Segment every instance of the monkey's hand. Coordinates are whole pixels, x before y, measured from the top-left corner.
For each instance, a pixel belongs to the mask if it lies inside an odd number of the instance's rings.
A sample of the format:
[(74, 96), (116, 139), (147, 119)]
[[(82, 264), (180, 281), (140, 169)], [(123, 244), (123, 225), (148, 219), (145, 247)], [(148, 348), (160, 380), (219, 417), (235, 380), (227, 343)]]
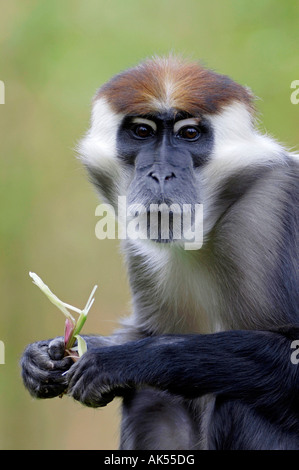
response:
[(64, 337), (58, 337), (54, 339), (36, 342), (28, 345), (24, 352), (20, 362), (23, 381), (25, 386), (33, 397), (38, 398), (52, 398), (60, 395), (66, 390), (68, 383), (65, 372), (74, 364), (70, 357), (64, 357)]
[(125, 389), (129, 387), (129, 383), (122, 383), (122, 379), (123, 375), (118, 365), (117, 357), (112, 353), (118, 346), (96, 349), (92, 349), (84, 354), (73, 366), (67, 374), (69, 383), (67, 393), (75, 399), (79, 401), (83, 404), (90, 407), (101, 407), (106, 405), (113, 400), (115, 396), (123, 395)]
[[(68, 377), (66, 373), (74, 364), (73, 360), (68, 356), (64, 356), (64, 337), (58, 337), (51, 340), (41, 341), (30, 344), (26, 347), (20, 362), (23, 381), (25, 386), (33, 397), (40, 398), (52, 398), (60, 395), (68, 388)], [(114, 337), (94, 336), (90, 336), (82, 335), (87, 344), (88, 349), (96, 347), (106, 347), (114, 344)]]

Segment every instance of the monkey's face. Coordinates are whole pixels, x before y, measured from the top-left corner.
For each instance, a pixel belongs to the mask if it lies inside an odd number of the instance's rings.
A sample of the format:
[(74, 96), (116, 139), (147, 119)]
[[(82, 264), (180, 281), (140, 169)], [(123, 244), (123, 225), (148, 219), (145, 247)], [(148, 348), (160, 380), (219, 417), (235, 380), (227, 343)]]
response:
[(169, 111), (154, 115), (134, 116), (128, 116), (123, 120), (117, 135), (117, 148), (118, 156), (127, 167), (131, 168), (132, 178), (127, 189), (128, 204), (139, 204), (144, 205), (148, 211), (151, 204), (177, 204), (181, 207), (186, 204), (200, 203), (200, 168), (208, 159), (212, 148), (213, 136), (211, 128), (206, 120), (196, 117), (188, 116), (184, 113)]
[[(94, 101), (91, 128), (81, 143), (79, 149), (82, 161), (86, 166), (93, 181), (105, 202), (111, 203), (119, 217), (119, 196), (125, 197), (130, 217), (143, 213), (146, 218), (147, 232), (150, 224), (149, 214), (156, 212), (172, 217), (174, 213), (188, 211), (194, 223), (195, 206), (211, 200), (207, 190), (209, 186), (209, 173), (217, 176), (219, 164), (219, 148), (224, 148), (218, 142), (226, 140), (231, 156), (232, 140), (241, 141), (240, 136), (246, 134), (244, 141), (248, 145), (248, 132), (252, 132), (250, 118), (251, 96), (248, 91), (228, 78), (205, 69), (199, 65), (171, 58), (148, 61), (115, 77), (98, 91)], [(159, 228), (155, 240), (163, 242)], [(168, 240), (175, 238), (170, 228)], [(220, 165), (222, 174), (225, 166), (224, 159)], [(214, 189), (217, 184), (217, 178), (213, 177)], [(216, 166), (210, 164), (214, 161)]]
[[(183, 238), (184, 229), (183, 224), (183, 216), (185, 212), (190, 213), (191, 225), (194, 226), (195, 205), (201, 203), (200, 194), (200, 169), (204, 163), (208, 161), (213, 143), (213, 136), (211, 127), (206, 119), (192, 116), (186, 113), (171, 110), (154, 114), (138, 116), (127, 116), (123, 119), (117, 135), (117, 153), (123, 164), (131, 174), (128, 187), (126, 188), (127, 208), (131, 208), (132, 215), (136, 214), (134, 208), (138, 208), (138, 218), (142, 215), (146, 217), (147, 237), (160, 242), (165, 242)], [(180, 217), (178, 233), (174, 234), (174, 222), (173, 217)], [(153, 234), (156, 227), (156, 235)], [(163, 234), (163, 225), (165, 229)]]

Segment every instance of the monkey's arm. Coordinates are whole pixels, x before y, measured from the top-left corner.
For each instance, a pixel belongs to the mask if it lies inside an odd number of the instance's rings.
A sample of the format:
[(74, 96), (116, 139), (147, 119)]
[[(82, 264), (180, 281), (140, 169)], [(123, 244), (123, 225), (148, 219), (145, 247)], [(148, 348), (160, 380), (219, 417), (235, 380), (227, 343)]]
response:
[(265, 406), (270, 402), (272, 407), (279, 402), (293, 400), (299, 390), (299, 367), (291, 363), (291, 341), (299, 336), (299, 328), (279, 332), (249, 331), (231, 331), (207, 335), (170, 335), (148, 338), (117, 346), (90, 350), (72, 367), (68, 374), (69, 385), (68, 393), (87, 406), (104, 406), (116, 396), (125, 394), (128, 389), (148, 385), (189, 398), (194, 398), (209, 393), (224, 394), (229, 397), (244, 400), (248, 403)]

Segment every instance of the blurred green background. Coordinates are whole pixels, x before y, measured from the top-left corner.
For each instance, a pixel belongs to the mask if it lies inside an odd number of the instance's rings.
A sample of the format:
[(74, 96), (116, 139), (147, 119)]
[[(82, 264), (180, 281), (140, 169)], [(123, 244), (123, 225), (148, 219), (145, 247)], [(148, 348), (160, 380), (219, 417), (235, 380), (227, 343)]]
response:
[(299, 77), (298, 57), (299, 43), (299, 3), (291, 0), (228, 0), (223, 1), (117, 0), (0, 0), (0, 78), (5, 84), (5, 104), (0, 106), (0, 146), (1, 150), (0, 191), (1, 297), (0, 338), (5, 344), (5, 364), (0, 366), (0, 449), (116, 449), (118, 444), (119, 406), (121, 402), (116, 401), (103, 409), (94, 410), (88, 409), (68, 398), (39, 401), (33, 400), (22, 386), (18, 362), (26, 343), (63, 334), (64, 319), (62, 315), (31, 282), (28, 271), (37, 272), (59, 297), (74, 305), (83, 307), (94, 284), (99, 284), (95, 303), (83, 332), (110, 334), (117, 325), (117, 319), (129, 312), (129, 289), (117, 242), (97, 240), (94, 232), (96, 221), (94, 213), (98, 200), (75, 156), (74, 148), (88, 126), (91, 100), (97, 88), (114, 74), (148, 56), (174, 51), (190, 56), (250, 87), (259, 98), (257, 104), (263, 129), (290, 147), (295, 149), (299, 141), (299, 107), (290, 103), (290, 83)]

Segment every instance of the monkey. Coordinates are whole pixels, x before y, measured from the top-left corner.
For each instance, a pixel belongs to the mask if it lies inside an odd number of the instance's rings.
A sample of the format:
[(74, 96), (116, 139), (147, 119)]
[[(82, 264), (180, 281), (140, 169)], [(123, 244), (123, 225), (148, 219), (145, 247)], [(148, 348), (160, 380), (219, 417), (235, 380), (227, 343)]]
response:
[[(122, 401), (119, 450), (282, 450), (299, 449), (299, 369), (291, 360), (292, 342), (299, 339), (298, 251), (299, 205), (298, 156), (258, 128), (255, 98), (250, 89), (196, 61), (173, 55), (151, 57), (115, 76), (99, 88), (93, 99), (90, 128), (78, 144), (78, 156), (102, 200), (116, 209), (118, 198), (125, 196), (128, 205), (141, 204), (147, 221), (145, 237), (121, 239), (121, 246), (127, 270), (132, 300), (132, 313), (110, 337), (85, 335), (88, 351), (75, 363), (63, 355), (63, 338), (40, 341), (27, 346), (21, 359), (23, 382), (33, 397), (52, 398), (64, 392), (88, 407), (103, 407), (119, 396)], [(167, 237), (162, 237), (160, 218), (154, 239), (148, 238), (148, 218), (153, 204), (155, 215), (163, 213), (161, 204), (182, 209), (187, 205), (194, 225), (195, 205), (203, 206), (202, 233), (202, 247), (194, 249), (185, 249), (183, 237), (175, 236), (171, 222)]]

